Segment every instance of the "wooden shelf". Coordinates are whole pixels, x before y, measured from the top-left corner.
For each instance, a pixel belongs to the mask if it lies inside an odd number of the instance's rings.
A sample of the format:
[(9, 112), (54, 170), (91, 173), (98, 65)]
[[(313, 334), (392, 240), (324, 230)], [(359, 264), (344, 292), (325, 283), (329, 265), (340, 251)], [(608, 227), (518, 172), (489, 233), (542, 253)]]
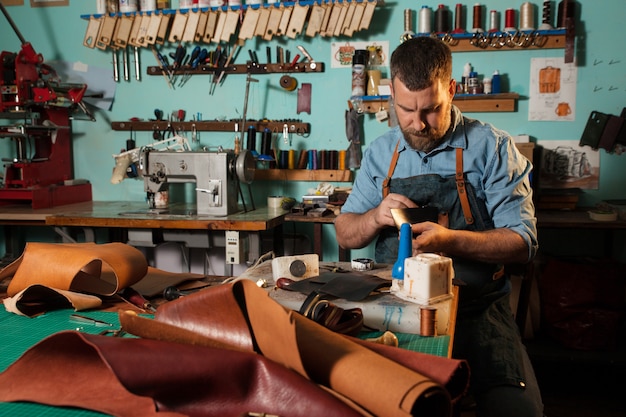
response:
[(295, 169), (257, 169), (254, 176), (254, 180), (285, 181), (305, 181), (318, 182), (323, 181), (346, 182), (352, 182), (353, 178), (353, 171), (349, 170), (317, 170)]
[(516, 93), (503, 93), (499, 94), (472, 94), (456, 95), (453, 102), (462, 112), (514, 112), (516, 109), (516, 102), (520, 96)]
[[(566, 29), (554, 29), (555, 30), (520, 31), (516, 33), (502, 32), (484, 32), (481, 34), (467, 33), (453, 34), (438, 34), (437, 36), (447, 42), (452, 52), (476, 52), (499, 51), (550, 49), (564, 49), (566, 42)], [(419, 34), (416, 36), (431, 36), (431, 34)]]
[[(453, 102), (462, 112), (514, 112), (516, 109), (516, 102), (519, 98), (519, 94), (515, 93), (502, 93), (498, 94), (471, 94), (455, 95)], [(364, 113), (375, 113), (386, 107), (390, 96), (365, 96), (363, 97), (352, 97), (351, 100), (361, 100), (360, 107)]]
[[(199, 131), (213, 131), (234, 132), (236, 124), (241, 123), (241, 120), (219, 121), (196, 121), (178, 122), (160, 121), (154, 120), (152, 121), (117, 121), (111, 122), (112, 129), (118, 131), (152, 131), (156, 130), (161, 131), (165, 131), (171, 129), (178, 131), (190, 132), (194, 130)], [(251, 120), (247, 120), (245, 128), (239, 127), (239, 131), (244, 131), (250, 126), (254, 126), (258, 132), (262, 132), (265, 128), (269, 128), (273, 132), (282, 132), (284, 125), (287, 125), (289, 132), (294, 133), (305, 134), (310, 131), (310, 124), (299, 121), (292, 120), (276, 121), (263, 120), (259, 121)]]

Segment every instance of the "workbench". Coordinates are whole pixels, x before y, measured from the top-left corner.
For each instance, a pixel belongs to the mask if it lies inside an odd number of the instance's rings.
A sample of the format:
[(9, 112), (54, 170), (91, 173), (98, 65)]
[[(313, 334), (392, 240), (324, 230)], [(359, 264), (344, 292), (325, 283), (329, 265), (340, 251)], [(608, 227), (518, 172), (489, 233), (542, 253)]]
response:
[[(25, 205), (0, 206), (0, 224), (5, 225), (5, 237), (8, 254), (16, 257), (19, 244), (11, 233), (11, 226), (50, 226), (63, 237), (71, 241), (69, 229), (79, 229), (85, 232), (87, 242), (94, 239), (93, 229), (102, 228), (126, 232), (127, 240), (133, 241), (135, 236), (139, 236), (143, 243), (150, 245), (153, 232), (159, 231), (159, 239), (180, 241), (191, 240), (204, 240), (208, 246), (208, 236), (211, 232), (228, 230), (246, 232), (250, 238), (250, 259), (257, 259), (260, 255), (260, 233), (264, 231), (274, 232), (274, 252), (282, 255), (282, 226), (286, 212), (271, 210), (265, 207), (221, 217), (213, 217), (194, 214), (194, 207), (183, 203), (171, 204), (167, 212), (149, 210), (147, 204), (143, 202), (93, 201), (74, 204), (35, 210)], [(110, 240), (122, 240), (118, 237)]]
[[(75, 322), (70, 316), (74, 311), (70, 309), (53, 310), (34, 318), (30, 318), (6, 312), (0, 305), (0, 332), (3, 336), (3, 342), (0, 346), (0, 372), (4, 371), (8, 366), (19, 358), (21, 354), (41, 340), (55, 333), (66, 330), (75, 330), (96, 335), (104, 329), (119, 329), (119, 321), (116, 310), (120, 308), (134, 310), (141, 314), (141, 311), (127, 304), (114, 304), (100, 310), (80, 311), (80, 315), (85, 316), (111, 324), (111, 328), (94, 323)], [(450, 355), (456, 312), (456, 297), (441, 308), (449, 309), (444, 317), (443, 310), (440, 316), (447, 333), (433, 337), (415, 335), (419, 330), (419, 324), (412, 334), (396, 332), (400, 347), (444, 357)], [(360, 303), (364, 308), (365, 321), (370, 323), (369, 314), (376, 308), (386, 309), (387, 326), (394, 330), (397, 326), (414, 324), (411, 311), (419, 311), (419, 305), (410, 303), (397, 298), (390, 294), (382, 295)], [(0, 415), (10, 415), (16, 417), (39, 415), (73, 417), (97, 417), (106, 415), (97, 412), (66, 407), (55, 407), (31, 403), (0, 403)], [(259, 277), (272, 277), (271, 261), (267, 261), (249, 269), (240, 279), (245, 278), (255, 280)], [(371, 273), (384, 276), (390, 275), (392, 268), (388, 265), (378, 265)], [(273, 299), (285, 306), (284, 300), (273, 286), (267, 286), (267, 290)], [(378, 337), (383, 331), (377, 332), (363, 332), (360, 337), (365, 338)], [(325, 267), (341, 266), (349, 268), (349, 263), (321, 263)], [(292, 293), (290, 299), (298, 303), (303, 295), (298, 293)], [(339, 305), (345, 305), (345, 300), (333, 300)], [(158, 306), (165, 300), (157, 299), (153, 303)], [(0, 296), (6, 295), (1, 287)]]

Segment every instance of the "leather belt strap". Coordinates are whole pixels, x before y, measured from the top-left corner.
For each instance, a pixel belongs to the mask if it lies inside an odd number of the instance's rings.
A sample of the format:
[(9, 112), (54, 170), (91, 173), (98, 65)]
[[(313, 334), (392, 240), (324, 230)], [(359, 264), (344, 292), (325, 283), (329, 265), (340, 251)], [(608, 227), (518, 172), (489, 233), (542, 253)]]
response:
[(456, 148), (456, 172), (455, 176), (457, 188), (458, 193), (463, 213), (464, 213), (465, 220), (468, 225), (474, 223), (474, 219), (472, 215), (469, 202), (466, 191), (466, 186), (464, 177), (463, 166), (463, 148)]

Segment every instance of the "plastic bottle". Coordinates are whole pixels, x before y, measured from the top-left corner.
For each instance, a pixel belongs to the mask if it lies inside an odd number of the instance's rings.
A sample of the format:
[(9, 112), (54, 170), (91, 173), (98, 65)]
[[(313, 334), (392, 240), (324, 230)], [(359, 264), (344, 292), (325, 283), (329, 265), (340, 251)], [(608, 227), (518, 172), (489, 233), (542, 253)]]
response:
[(467, 80), (467, 93), (470, 94), (476, 94), (480, 93), (478, 77), (477, 72), (473, 71), (471, 71)]
[(392, 273), (392, 278), (403, 280), (404, 278), (404, 267), (405, 259), (412, 255), (412, 234), (411, 225), (408, 223), (403, 223), (400, 229), (400, 235), (398, 253), (398, 257), (396, 261), (393, 266)]
[(462, 89), (462, 93), (465, 94), (468, 92), (468, 81), (472, 68), (470, 63), (469, 62), (465, 64), (461, 81)]
[(366, 65), (368, 61), (369, 56), (369, 52), (366, 50), (355, 50), (353, 57), (352, 64), (352, 96), (364, 96), (366, 92)]
[(495, 70), (492, 76), (491, 84), (491, 88), (492, 94), (497, 94), (501, 93), (500, 76), (499, 71)]

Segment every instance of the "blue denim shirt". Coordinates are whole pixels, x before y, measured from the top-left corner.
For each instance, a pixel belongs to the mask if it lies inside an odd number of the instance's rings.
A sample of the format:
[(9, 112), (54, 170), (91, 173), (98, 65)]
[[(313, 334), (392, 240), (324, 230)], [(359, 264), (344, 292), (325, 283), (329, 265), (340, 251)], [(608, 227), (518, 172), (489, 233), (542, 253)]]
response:
[(511, 136), (506, 132), (498, 129), (489, 124), (464, 117), (454, 105), (452, 111), (452, 125), (443, 142), (436, 148), (427, 154), (411, 149), (404, 139), (399, 127), (395, 127), (377, 139), (365, 149), (359, 171), (348, 199), (342, 208), (342, 212), (351, 213), (363, 213), (378, 206), (382, 200), (382, 184), (387, 175), (396, 143), (400, 140), (398, 162), (391, 178), (405, 178), (426, 174), (436, 174), (446, 177), (455, 175), (456, 148), (463, 148), (464, 170), (467, 179), (475, 189), (478, 198), (483, 200), (496, 228), (509, 228), (522, 236), (529, 247), (528, 260), (535, 256), (538, 247), (535, 215), (529, 176), (533, 165), (517, 149)]

